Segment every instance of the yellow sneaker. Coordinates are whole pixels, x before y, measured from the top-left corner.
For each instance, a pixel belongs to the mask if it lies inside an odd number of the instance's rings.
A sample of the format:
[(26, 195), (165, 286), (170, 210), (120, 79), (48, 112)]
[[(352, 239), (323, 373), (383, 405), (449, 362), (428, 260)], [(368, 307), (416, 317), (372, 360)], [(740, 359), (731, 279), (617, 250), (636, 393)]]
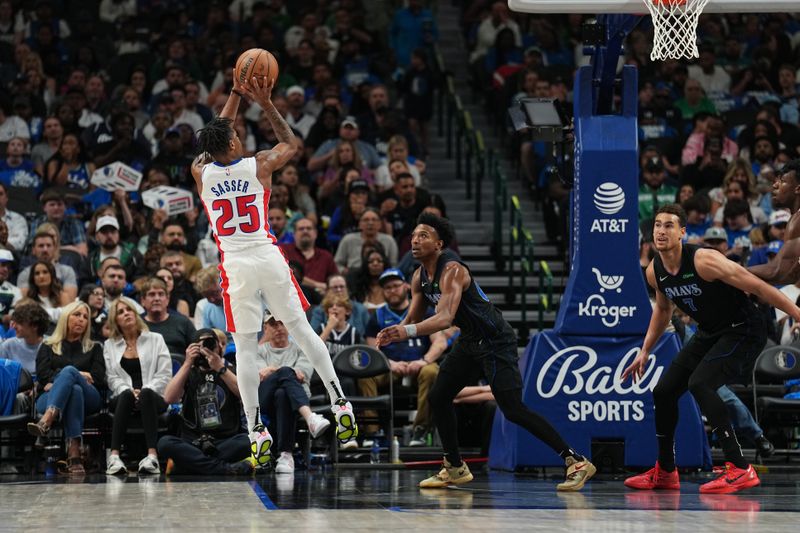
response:
[(566, 474), (566, 478), (564, 482), (557, 485), (557, 491), (579, 491), (585, 484), (596, 472), (596, 467), (586, 459), (579, 461), (572, 457), (567, 457), (565, 461), (567, 469)]
[(454, 468), (445, 457), (443, 461), (443, 466), (439, 473), (424, 480), (419, 483), (419, 488), (438, 488), (466, 483), (472, 480), (473, 476), (470, 471), (466, 463), (462, 461), (462, 465)]

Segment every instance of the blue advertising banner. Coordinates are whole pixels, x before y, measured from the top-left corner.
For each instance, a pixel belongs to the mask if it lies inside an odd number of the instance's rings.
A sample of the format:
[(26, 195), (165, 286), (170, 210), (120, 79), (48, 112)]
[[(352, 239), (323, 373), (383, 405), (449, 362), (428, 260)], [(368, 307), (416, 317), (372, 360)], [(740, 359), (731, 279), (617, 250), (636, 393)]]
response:
[(590, 67), (583, 67), (578, 72), (575, 91), (575, 182), (572, 201), (572, 263), (569, 279), (560, 304), (554, 330), (563, 335), (619, 336), (645, 334), (649, 322), (651, 310), (639, 261), (638, 222), (638, 180), (639, 176), (636, 77), (635, 67), (623, 69), (624, 92), (621, 113), (613, 115), (594, 115), (592, 103), (592, 72)]
[[(569, 337), (546, 331), (533, 336), (520, 363), (523, 376), (523, 402), (552, 423), (570, 445), (583, 454), (590, 455), (592, 439), (625, 441), (625, 466), (653, 466), (657, 451), (652, 390), (680, 348), (678, 338), (672, 333), (665, 334), (654, 348), (645, 374), (639, 382), (621, 381), (622, 373), (638, 354), (642, 340), (641, 336), (618, 337)], [(546, 445), (518, 426), (507, 421), (498, 409), (495, 416), (489, 456), (489, 467), (511, 470), (521, 466), (563, 466), (563, 460)], [(705, 432), (698, 408), (690, 394), (686, 392), (679, 402), (680, 417), (675, 436), (677, 464), (682, 467), (711, 467), (711, 457)]]

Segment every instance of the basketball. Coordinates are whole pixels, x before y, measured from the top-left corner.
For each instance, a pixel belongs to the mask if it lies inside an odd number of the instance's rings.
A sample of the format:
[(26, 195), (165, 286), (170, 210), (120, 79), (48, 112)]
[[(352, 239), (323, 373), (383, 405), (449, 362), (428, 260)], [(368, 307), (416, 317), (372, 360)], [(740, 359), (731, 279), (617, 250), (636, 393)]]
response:
[(234, 76), (242, 85), (250, 83), (253, 77), (257, 78), (259, 85), (263, 87), (265, 83), (276, 80), (279, 73), (279, 69), (277, 61), (270, 52), (260, 48), (253, 48), (243, 52), (238, 58), (234, 70)]

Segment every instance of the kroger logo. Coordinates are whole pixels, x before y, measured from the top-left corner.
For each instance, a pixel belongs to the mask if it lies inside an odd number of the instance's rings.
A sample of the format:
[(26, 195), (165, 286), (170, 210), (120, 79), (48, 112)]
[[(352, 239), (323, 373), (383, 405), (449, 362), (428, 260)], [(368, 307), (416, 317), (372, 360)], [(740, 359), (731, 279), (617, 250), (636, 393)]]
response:
[(617, 213), (623, 208), (625, 201), (625, 195), (623, 189), (615, 183), (611, 182), (605, 182), (598, 186), (594, 194), (593, 200), (595, 205), (600, 212), (607, 215), (613, 215)]
[(624, 276), (619, 275), (615, 276), (604, 275), (596, 268), (592, 268), (592, 271), (596, 277), (599, 288), (599, 294), (592, 294), (588, 296), (585, 302), (578, 304), (578, 316), (599, 317), (604, 326), (611, 328), (616, 327), (619, 323), (621, 318), (632, 317), (636, 309), (636, 306), (617, 305), (608, 305), (602, 294), (608, 292), (612, 292), (621, 293)]

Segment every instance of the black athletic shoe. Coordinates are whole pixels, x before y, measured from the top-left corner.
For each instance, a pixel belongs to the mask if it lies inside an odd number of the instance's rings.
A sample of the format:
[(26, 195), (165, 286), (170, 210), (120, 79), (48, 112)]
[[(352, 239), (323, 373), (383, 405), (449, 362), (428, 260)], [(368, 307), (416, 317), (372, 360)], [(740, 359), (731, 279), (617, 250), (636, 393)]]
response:
[(227, 474), (232, 475), (243, 476), (247, 476), (252, 474), (255, 470), (254, 465), (251, 458), (249, 458), (233, 463), (229, 463), (226, 468)]
[(761, 458), (767, 458), (771, 456), (774, 452), (774, 446), (763, 434), (755, 439), (756, 448), (758, 453)]

